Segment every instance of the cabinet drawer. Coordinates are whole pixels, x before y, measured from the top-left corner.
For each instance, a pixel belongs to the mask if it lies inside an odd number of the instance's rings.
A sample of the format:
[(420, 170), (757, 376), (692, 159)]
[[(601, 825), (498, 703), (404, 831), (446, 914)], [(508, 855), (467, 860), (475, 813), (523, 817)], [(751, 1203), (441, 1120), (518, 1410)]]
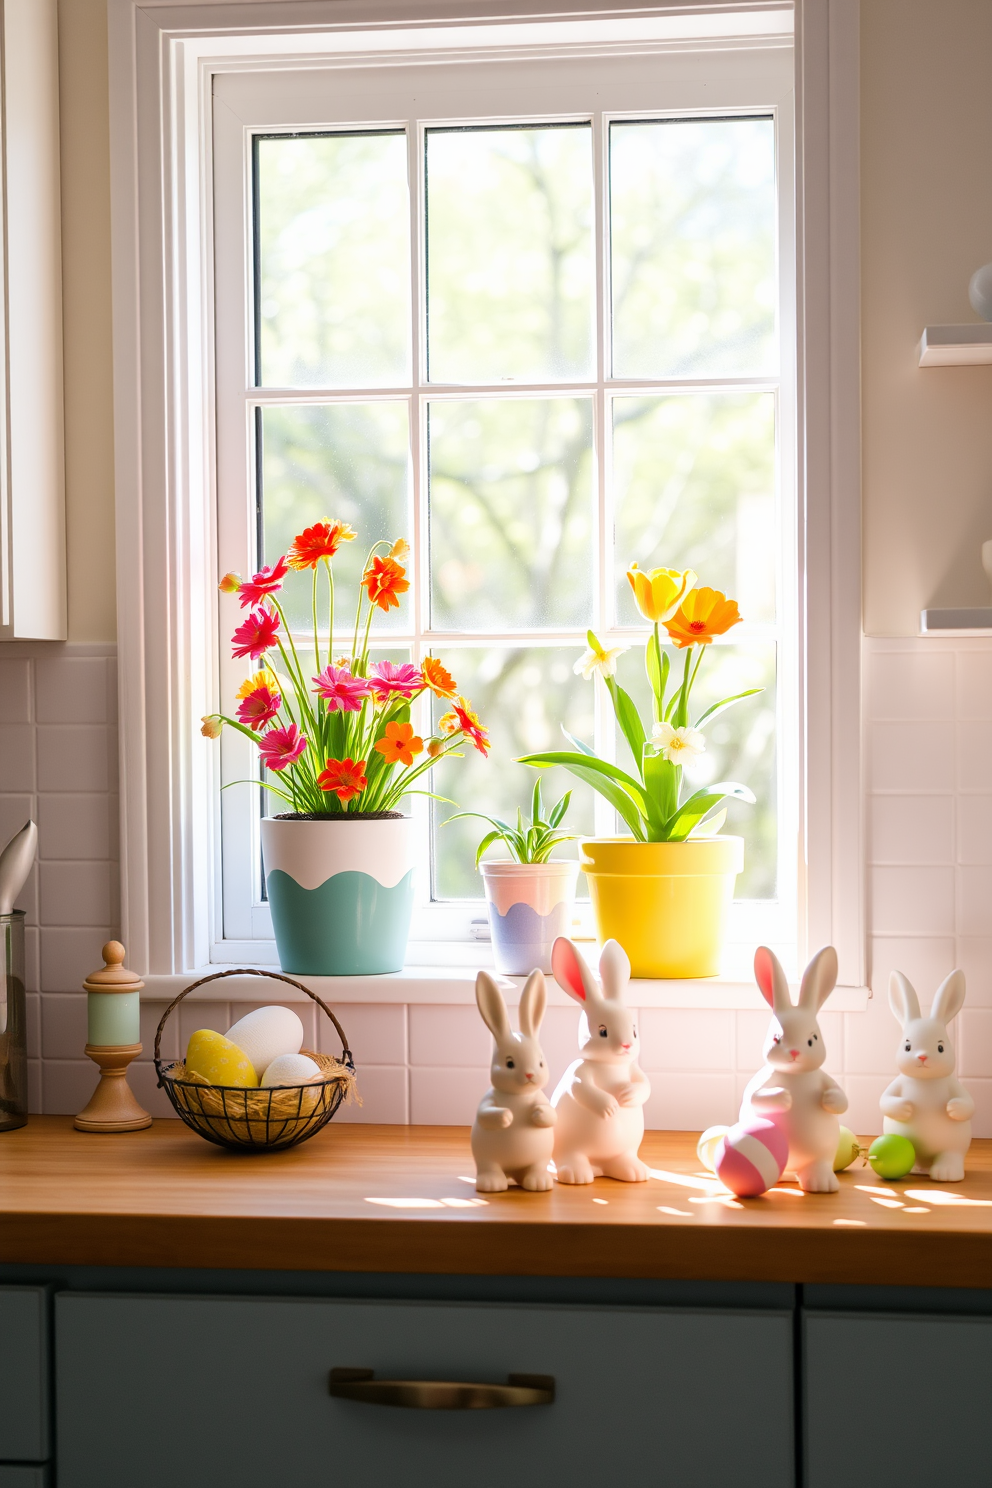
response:
[(0, 1488), (48, 1488), (50, 1481), (46, 1468), (41, 1465), (15, 1464), (0, 1464)]
[(48, 1410), (48, 1315), (49, 1295), (45, 1287), (0, 1287), (0, 1461), (43, 1461), (49, 1456)]
[[(335, 1480), (360, 1488), (397, 1483), (435, 1488), (504, 1488), (508, 1480), (527, 1488), (566, 1482), (577, 1488), (624, 1480), (709, 1488), (790, 1488), (793, 1474), (790, 1314), (553, 1306), (65, 1295), (56, 1298), (59, 1486), (67, 1488), (175, 1488), (216, 1488), (218, 1482), (252, 1488)], [(407, 1410), (331, 1398), (327, 1378), (332, 1367), (372, 1368), (380, 1377), (504, 1381), (509, 1373), (554, 1375), (557, 1389), (554, 1405), (477, 1411)], [(107, 1368), (93, 1368), (95, 1339)]]
[(804, 1319), (807, 1488), (930, 1488), (941, 1482), (958, 1488), (987, 1488), (992, 1479), (992, 1450), (989, 1443), (989, 1421), (992, 1410), (992, 1318), (808, 1312)]

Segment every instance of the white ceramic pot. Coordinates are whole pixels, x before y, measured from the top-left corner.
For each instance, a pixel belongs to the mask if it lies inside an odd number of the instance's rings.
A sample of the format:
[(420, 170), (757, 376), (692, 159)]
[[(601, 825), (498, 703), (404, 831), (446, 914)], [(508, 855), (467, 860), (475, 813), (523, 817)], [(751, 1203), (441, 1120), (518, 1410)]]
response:
[(534, 969), (551, 972), (551, 951), (556, 937), (570, 935), (578, 867), (577, 862), (553, 861), (541, 864), (522, 864), (511, 862), (483, 862), (481, 868), (487, 900), (496, 970), (506, 975), (527, 975)]

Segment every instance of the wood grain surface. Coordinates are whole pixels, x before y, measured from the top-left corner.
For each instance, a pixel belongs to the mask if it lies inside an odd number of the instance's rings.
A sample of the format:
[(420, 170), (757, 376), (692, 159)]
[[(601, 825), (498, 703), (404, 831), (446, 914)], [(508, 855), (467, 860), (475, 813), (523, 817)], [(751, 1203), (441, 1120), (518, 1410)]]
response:
[(278, 1154), (234, 1154), (210, 1145), (176, 1121), (158, 1121), (147, 1131), (116, 1135), (77, 1133), (67, 1117), (32, 1117), (27, 1127), (0, 1135), (0, 1261), (12, 1263), (221, 1267), (327, 1271), (587, 1276), (992, 1287), (992, 1140), (973, 1143), (963, 1184), (939, 1186), (920, 1176), (885, 1184), (860, 1163), (842, 1176), (838, 1195), (803, 1195), (789, 1182), (757, 1200), (736, 1201), (697, 1163), (694, 1134), (649, 1132), (641, 1150), (654, 1175), (644, 1185), (598, 1180), (590, 1186), (476, 1196), (467, 1128), (330, 1125), (308, 1143)]

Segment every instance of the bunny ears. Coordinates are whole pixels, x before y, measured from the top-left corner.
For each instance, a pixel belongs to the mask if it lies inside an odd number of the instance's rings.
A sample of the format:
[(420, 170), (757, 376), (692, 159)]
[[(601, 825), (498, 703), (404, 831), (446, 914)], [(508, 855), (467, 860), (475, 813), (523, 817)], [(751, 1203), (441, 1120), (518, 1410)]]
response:
[(605, 943), (599, 960), (599, 973), (602, 984), (601, 988), (585, 960), (572, 941), (560, 936), (554, 943), (552, 954), (552, 969), (559, 986), (582, 1005), (602, 997), (621, 1002), (631, 971), (629, 959), (617, 941), (611, 939)]
[[(477, 974), (475, 994), (481, 1016), (498, 1043), (510, 1041), (514, 1038), (503, 995), (494, 978), (484, 970)], [(544, 1016), (547, 998), (546, 984), (543, 972), (536, 970), (528, 977), (521, 995), (519, 1009), (519, 1022), (521, 1034), (525, 1037), (536, 1037)]]
[[(966, 985), (964, 972), (959, 969), (951, 972), (940, 985), (934, 997), (930, 1017), (947, 1025), (961, 1009), (965, 999)], [(890, 975), (889, 992), (890, 1006), (897, 1020), (905, 1027), (922, 1016), (917, 993), (905, 975), (894, 970)]]
[[(825, 946), (813, 957), (803, 975), (798, 1002), (800, 1008), (817, 1012), (836, 985), (838, 970), (837, 954), (833, 946)], [(754, 970), (756, 980), (764, 998), (776, 1013), (787, 1010), (793, 1006), (785, 973), (775, 954), (766, 946), (759, 946), (755, 953)]]

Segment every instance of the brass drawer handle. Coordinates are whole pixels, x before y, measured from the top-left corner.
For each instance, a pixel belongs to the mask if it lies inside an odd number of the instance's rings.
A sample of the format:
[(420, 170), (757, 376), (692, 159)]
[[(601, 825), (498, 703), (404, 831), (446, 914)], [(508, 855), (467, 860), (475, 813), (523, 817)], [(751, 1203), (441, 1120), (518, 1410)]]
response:
[(464, 1410), (549, 1405), (555, 1400), (555, 1381), (553, 1376), (526, 1374), (510, 1374), (505, 1385), (500, 1384), (452, 1381), (375, 1379), (372, 1369), (335, 1368), (330, 1371), (329, 1392), (334, 1397), (381, 1405), (430, 1410)]

